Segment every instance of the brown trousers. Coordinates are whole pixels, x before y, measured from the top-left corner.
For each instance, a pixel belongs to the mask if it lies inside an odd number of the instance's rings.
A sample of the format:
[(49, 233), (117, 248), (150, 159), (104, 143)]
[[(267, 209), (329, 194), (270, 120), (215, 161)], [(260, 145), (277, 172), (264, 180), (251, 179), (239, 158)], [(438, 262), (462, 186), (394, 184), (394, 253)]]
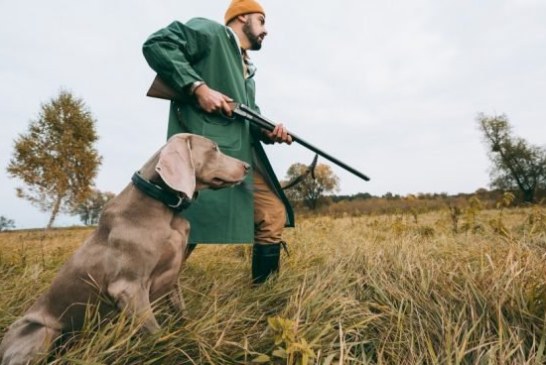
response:
[(283, 203), (270, 187), (261, 174), (255, 171), (253, 176), (254, 180), (254, 211), (255, 243), (260, 244), (264, 244), (279, 243), (282, 238), (282, 234), (286, 221), (286, 211)]

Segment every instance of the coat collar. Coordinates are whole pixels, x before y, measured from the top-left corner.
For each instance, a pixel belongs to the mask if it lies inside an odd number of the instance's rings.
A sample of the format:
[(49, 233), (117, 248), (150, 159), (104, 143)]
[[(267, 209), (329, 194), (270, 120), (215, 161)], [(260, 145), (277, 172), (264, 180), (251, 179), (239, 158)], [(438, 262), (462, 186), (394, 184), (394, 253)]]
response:
[(246, 66), (247, 71), (247, 75), (244, 75), (246, 80), (247, 79), (253, 78), (257, 70), (256, 66), (252, 62), (248, 56), (248, 51), (244, 53), (246, 53), (246, 58), (241, 47), (239, 38), (232, 28), (225, 26), (228, 38), (232, 40), (235, 44), (239, 53), (243, 67), (243, 72)]

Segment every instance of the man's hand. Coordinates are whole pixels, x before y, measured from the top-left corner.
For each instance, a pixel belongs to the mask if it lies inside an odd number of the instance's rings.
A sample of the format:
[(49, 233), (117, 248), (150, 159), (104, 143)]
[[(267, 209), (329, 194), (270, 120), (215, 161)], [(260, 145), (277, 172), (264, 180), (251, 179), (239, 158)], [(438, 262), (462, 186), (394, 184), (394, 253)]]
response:
[(288, 144), (289, 146), (292, 142), (292, 138), (288, 133), (288, 131), (281, 122), (275, 126), (275, 128), (271, 132), (264, 130), (263, 131), (264, 135), (273, 142), (284, 143)]
[[(233, 99), (215, 90), (210, 88), (204, 83), (195, 90), (194, 95), (201, 109), (208, 113), (216, 113), (221, 112), (230, 118), (232, 115), (231, 104)], [(291, 144), (293, 138), (289, 135), (287, 130), (282, 123), (278, 123), (271, 132), (263, 130), (264, 136), (272, 142)]]
[(194, 94), (199, 105), (201, 109), (208, 113), (216, 113), (221, 112), (231, 118), (232, 113), (231, 108), (229, 103), (233, 101), (231, 98), (217, 91), (210, 88), (205, 84), (203, 84), (196, 89)]

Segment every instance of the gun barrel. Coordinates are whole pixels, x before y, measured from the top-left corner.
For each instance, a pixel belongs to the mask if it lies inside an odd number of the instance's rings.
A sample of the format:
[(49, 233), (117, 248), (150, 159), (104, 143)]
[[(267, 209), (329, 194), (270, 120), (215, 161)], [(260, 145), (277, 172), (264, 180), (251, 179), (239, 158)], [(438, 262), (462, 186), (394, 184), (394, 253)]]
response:
[[(248, 120), (258, 126), (271, 132), (275, 128), (276, 124), (265, 117), (247, 107), (246, 105), (233, 102), (231, 104), (232, 112), (237, 115)], [(352, 167), (316, 147), (293, 133), (290, 134), (293, 140), (303, 146), (341, 167), (364, 180), (369, 181), (369, 177)], [(147, 93), (147, 96), (170, 100), (176, 100), (181, 99), (179, 95), (156, 75), (150, 88)]]
[[(276, 124), (270, 120), (249, 108), (245, 104), (233, 103), (233, 107), (232, 112), (237, 115), (248, 120), (264, 129), (271, 131), (275, 128)], [(369, 177), (359, 171), (336, 158), (316, 147), (293, 133), (289, 133), (293, 140), (294, 141), (332, 162), (364, 180), (369, 181)]]

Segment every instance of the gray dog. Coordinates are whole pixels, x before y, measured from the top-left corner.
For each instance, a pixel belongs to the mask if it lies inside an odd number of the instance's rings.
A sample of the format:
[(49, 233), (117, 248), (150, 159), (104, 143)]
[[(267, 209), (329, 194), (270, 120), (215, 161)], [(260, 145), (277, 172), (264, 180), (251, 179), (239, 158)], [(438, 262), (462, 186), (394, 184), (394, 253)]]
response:
[[(38, 354), (49, 352), (53, 342), (64, 331), (78, 330), (83, 324), (87, 303), (101, 303), (99, 313), (104, 314), (117, 309), (138, 317), (144, 329), (151, 333), (158, 331), (159, 326), (152, 311), (151, 302), (167, 295), (172, 305), (180, 311), (184, 310), (184, 303), (177, 285), (177, 279), (184, 259), (190, 224), (176, 213), (187, 206), (196, 192), (204, 188), (218, 189), (233, 186), (242, 182), (249, 168), (248, 164), (221, 153), (216, 144), (206, 138), (189, 134), (176, 134), (133, 176), (133, 182), (105, 206), (96, 230), (61, 268), (48, 291), (44, 293), (24, 315), (10, 326), (0, 346), (1, 365), (27, 364), (37, 358)], [(111, 304), (104, 303), (105, 296)]]

